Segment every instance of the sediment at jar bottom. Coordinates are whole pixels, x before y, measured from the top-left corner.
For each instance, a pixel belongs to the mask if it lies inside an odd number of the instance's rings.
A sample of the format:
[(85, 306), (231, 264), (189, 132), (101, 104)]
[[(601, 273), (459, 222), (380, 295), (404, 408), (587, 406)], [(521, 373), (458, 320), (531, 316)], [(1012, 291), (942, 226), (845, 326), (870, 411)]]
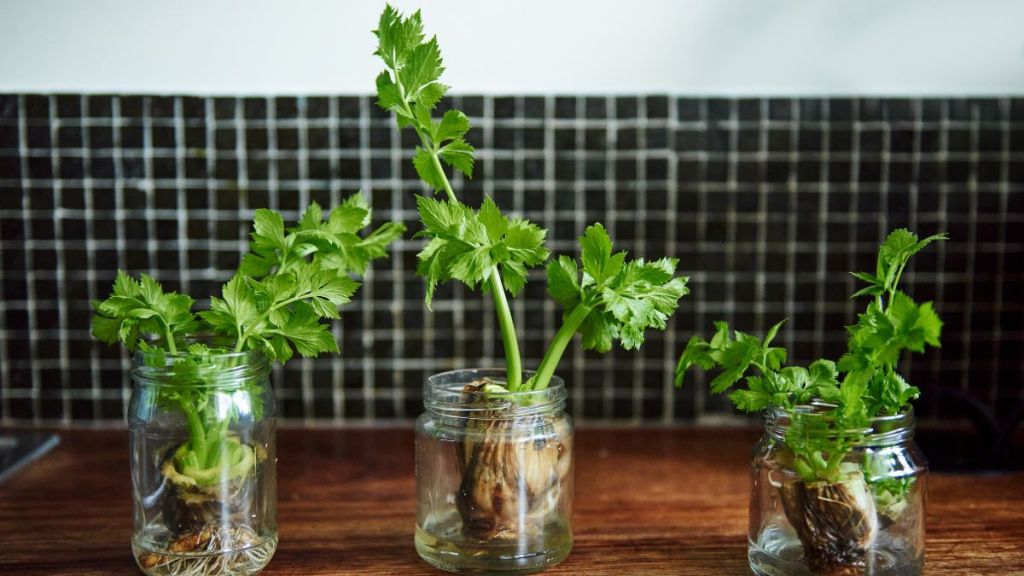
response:
[(876, 506), (864, 477), (860, 472), (853, 472), (840, 482), (788, 480), (782, 483), (779, 489), (785, 515), (796, 532), (804, 550), (804, 557), (808, 567), (816, 574), (823, 576), (859, 576), (864, 574), (867, 556), (877, 537), (879, 528)]
[(518, 418), (515, 412), (525, 410), (513, 402), (504, 401), (491, 404), (480, 393), (487, 381), (477, 381), (464, 386), (463, 400), (466, 404), (487, 407), (483, 417), (467, 419), (465, 438), (457, 446), (461, 482), (456, 497), (456, 505), (463, 522), (463, 532), (473, 537), (483, 539), (519, 539), (543, 533), (546, 518), (559, 507), (564, 483), (571, 469), (571, 440), (567, 425), (561, 415), (530, 413)]
[(137, 562), (144, 573), (150, 576), (240, 576), (259, 573), (269, 562), (277, 548), (277, 535), (261, 536), (246, 526), (209, 525), (196, 532), (177, 538), (168, 546), (138, 540), (132, 543)]

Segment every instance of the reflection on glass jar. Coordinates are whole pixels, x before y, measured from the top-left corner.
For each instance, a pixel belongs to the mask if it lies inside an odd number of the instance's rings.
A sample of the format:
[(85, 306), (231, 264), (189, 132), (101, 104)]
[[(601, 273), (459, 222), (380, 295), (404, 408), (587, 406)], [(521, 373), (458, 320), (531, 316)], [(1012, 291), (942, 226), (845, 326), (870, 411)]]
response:
[(255, 574), (265, 567), (277, 547), (274, 398), (268, 377), (270, 370), (266, 358), (258, 352), (228, 353), (207, 352), (170, 355), (158, 350), (136, 353), (133, 374), (134, 388), (129, 412), (134, 506), (133, 552), (142, 571), (151, 576), (174, 575), (203, 576)]
[[(914, 576), (922, 573), (924, 559), (924, 532), (927, 461), (913, 440), (915, 427), (913, 412), (871, 419), (869, 428), (854, 430), (817, 429), (813, 420), (823, 417), (815, 407), (800, 407), (794, 415), (775, 408), (766, 413), (764, 434), (753, 452), (748, 559), (754, 573), (767, 576), (881, 576)], [(793, 450), (793, 420), (803, 418), (804, 442), (821, 441), (819, 446), (840, 446), (844, 449), (818, 453), (824, 459), (836, 458), (838, 475), (828, 480), (805, 478)]]
[(415, 544), (420, 556), (438, 568), (454, 572), (525, 574), (541, 571), (562, 561), (572, 549), (572, 535), (570, 519), (573, 490), (573, 422), (564, 410), (566, 393), (563, 381), (555, 376), (546, 390), (510, 393), (503, 388), (504, 372), (493, 370), (461, 370), (430, 376), (425, 387), (425, 413), (417, 420), (416, 439), (417, 517)]

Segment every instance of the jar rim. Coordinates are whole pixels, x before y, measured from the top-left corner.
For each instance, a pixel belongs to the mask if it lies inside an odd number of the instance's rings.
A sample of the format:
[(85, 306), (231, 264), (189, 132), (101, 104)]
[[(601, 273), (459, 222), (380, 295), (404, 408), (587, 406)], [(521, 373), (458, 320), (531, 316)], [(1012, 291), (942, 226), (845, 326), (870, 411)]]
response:
[[(133, 354), (133, 367), (130, 374), (137, 384), (158, 386), (168, 384), (179, 385), (186, 383), (195, 387), (230, 387), (248, 381), (262, 379), (269, 375), (271, 369), (269, 361), (265, 354), (258, 350), (232, 351), (234, 350), (216, 351), (201, 356), (184, 351), (171, 352), (159, 350), (136, 350)], [(178, 369), (185, 367), (190, 359), (201, 358), (205, 360), (194, 365), (195, 370), (186, 372)]]
[[(526, 416), (564, 410), (565, 403), (568, 396), (564, 380), (554, 375), (545, 389), (513, 392), (505, 391), (490, 396), (485, 392), (466, 391), (467, 385), (483, 380), (491, 379), (501, 383), (505, 380), (506, 370), (502, 368), (470, 368), (445, 371), (428, 376), (424, 385), (424, 406), (427, 411), (441, 416), (465, 419), (484, 419), (491, 420), (503, 418), (517, 419)], [(523, 371), (523, 378), (530, 378), (535, 371)]]
[[(862, 445), (886, 445), (906, 440), (913, 437), (916, 427), (915, 411), (911, 404), (905, 410), (897, 414), (876, 416), (869, 419), (866, 427), (860, 428), (828, 429), (814, 432), (822, 436), (861, 436), (860, 440), (855, 442)], [(792, 410), (772, 405), (763, 411), (765, 432), (780, 438), (784, 437), (790, 426), (792, 413), (797, 413), (803, 416), (824, 417), (828, 411), (837, 407), (837, 405), (820, 401), (814, 401), (808, 404), (797, 405)]]

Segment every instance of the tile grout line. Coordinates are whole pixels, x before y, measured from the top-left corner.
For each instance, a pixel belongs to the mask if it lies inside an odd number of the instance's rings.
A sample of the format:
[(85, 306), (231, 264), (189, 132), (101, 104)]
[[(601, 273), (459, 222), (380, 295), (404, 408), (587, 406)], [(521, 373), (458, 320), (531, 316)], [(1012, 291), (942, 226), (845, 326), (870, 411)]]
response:
[(831, 151), (831, 133), (828, 127), (831, 114), (829, 103), (823, 100), (819, 102), (825, 120), (820, 143), (824, 159), (819, 168), (819, 178), (821, 182), (821, 196), (818, 203), (818, 231), (816, 257), (816, 267), (814, 333), (821, 337), (815, 339), (813, 358), (825, 358), (824, 346), (825, 340), (825, 312), (827, 273), (827, 253), (830, 223), (830, 167), (828, 158)]
[[(677, 211), (679, 206), (678, 161), (675, 138), (678, 127), (678, 107), (680, 99), (670, 97), (668, 101), (668, 124), (665, 147), (668, 153), (666, 168), (666, 246), (668, 255), (679, 259), (680, 274), (689, 276), (688, 269), (692, 262), (679, 252)], [(676, 363), (676, 355), (682, 351), (677, 349), (676, 335), (678, 323), (679, 310), (684, 310), (690, 296), (686, 296), (680, 301), (680, 305), (665, 332), (665, 350), (662, 361), (667, 369), (668, 377), (664, 378), (661, 386), (662, 398), (662, 407), (661, 422), (667, 424), (676, 420), (676, 396), (683, 393), (674, 388), (674, 367)], [(637, 97), (638, 115), (641, 100)]]
[[(330, 196), (332, 208), (340, 204), (340, 192), (336, 183), (336, 177), (340, 172), (340, 161), (337, 152), (339, 147), (338, 130), (339, 111), (337, 97), (329, 97), (327, 125), (328, 135), (328, 156)], [(331, 388), (332, 420), (336, 423), (343, 421), (345, 406), (344, 371), (340, 363), (333, 358), (330, 363), (332, 384)], [(331, 330), (332, 334), (336, 341), (343, 341), (342, 322), (333, 322)], [(346, 353), (343, 348), (342, 354)]]
[[(997, 235), (999, 248), (996, 257), (996, 280), (995, 285), (993, 323), (992, 332), (994, 341), (999, 342), (1003, 341), (1002, 325), (1005, 273), (1006, 216), (1008, 212), (1009, 200), (1006, 184), (1009, 179), (1009, 161), (1007, 157), (1010, 149), (1010, 130), (1007, 126), (1010, 122), (1004, 121), (1004, 128), (1001, 132), (1001, 145), (1002, 151), (1000, 165), (1000, 177), (999, 212), (1003, 219), (998, 225)], [(1000, 346), (994, 346), (990, 369), (990, 389), (989, 400), (991, 404), (996, 405), (998, 401), (1000, 374)], [(999, 103), (1004, 119), (1008, 119), (1010, 115), (1010, 101), (1004, 97)]]
[[(26, 317), (28, 330), (31, 335), (37, 330), (35, 308), (34, 303), (36, 296), (34, 273), (34, 258), (32, 246), (34, 238), (34, 228), (32, 219), (27, 217), (23, 219), (26, 297), (27, 313)], [(19, 99), (19, 131), (20, 171), (23, 182), (29, 173), (28, 152), (28, 140), (26, 118), (28, 114), (25, 95), (21, 95)], [(39, 369), (33, 361), (30, 371), (32, 396), (31, 413), (33, 422), (38, 424), (42, 418), (41, 391), (41, 385)], [(30, 359), (37, 359), (37, 344), (36, 339), (31, 337), (25, 340)], [(27, 192), (23, 197), (25, 207), (31, 208), (33, 195), (29, 186), (23, 183), (22, 190)]]
[[(67, 393), (70, 387), (67, 365), (69, 359), (66, 333), (68, 321), (66, 298), (66, 283), (64, 279), (65, 244), (63, 230), (63, 186), (60, 178), (55, 178), (54, 185), (52, 190), (54, 207), (53, 218), (54, 241), (58, 248), (54, 251), (56, 257), (55, 272), (57, 291), (57, 321), (59, 332), (58, 344), (60, 363), (59, 377), (61, 390), (61, 421), (66, 425), (70, 423), (71, 405)], [(52, 95), (48, 98), (49, 102), (50, 138), (52, 142), (59, 142), (61, 124), (57, 116), (57, 97)], [(51, 170), (53, 175), (61, 174), (62, 170), (62, 163), (56, 148), (51, 148)], [(43, 392), (44, 400), (48, 394), (44, 388)]]
[[(376, 401), (374, 393), (376, 386), (375, 378), (376, 372), (372, 362), (365, 362), (362, 369), (363, 374), (362, 391), (365, 417), (372, 419), (376, 416)], [(372, 311), (363, 306), (361, 313), (361, 320), (362, 334), (360, 335), (363, 348), (372, 354), (375, 344), (375, 339), (373, 333), (373, 320)], [(367, 120), (360, 125), (360, 137), (362, 142), (368, 142), (370, 137), (368, 121), (371, 113), (369, 100), (362, 97), (359, 101), (360, 113), (360, 118)], [(361, 177), (365, 179), (371, 172), (371, 167), (369, 155), (364, 153), (360, 155), (360, 163), (359, 172)], [(373, 282), (363, 282), (360, 291), (360, 298), (373, 301)], [(369, 183), (364, 180), (360, 185), (360, 189), (370, 189)]]
[[(121, 103), (121, 97), (113, 97), (112, 102), (112, 121), (115, 171), (120, 177), (116, 179), (114, 187), (115, 205), (115, 214), (118, 268), (127, 268), (127, 231), (125, 219), (125, 165), (122, 153), (123, 149)], [(120, 352), (122, 379), (120, 391), (121, 395), (121, 409), (122, 417), (127, 417), (127, 412), (133, 385), (130, 378), (131, 354), (121, 347)]]
[[(395, 327), (393, 339), (394, 347), (393, 355), (404, 361), (406, 357), (406, 331), (400, 327), (405, 327), (404, 307), (400, 304), (405, 301), (405, 284), (402, 280), (402, 252), (389, 257), (392, 276), (398, 280), (393, 283), (393, 294), (390, 310), (393, 323)], [(401, 183), (401, 177), (400, 133), (396, 122), (391, 122), (391, 150), (389, 171), (393, 181), (390, 187), (391, 201), (390, 220), (401, 221), (405, 192)], [(406, 410), (406, 389), (405, 372), (396, 368), (391, 370), (391, 382), (395, 392), (394, 405), (396, 417), (405, 418), (410, 416)], [(422, 382), (410, 382), (411, 385), (421, 386)]]
[[(87, 130), (82, 130), (82, 146), (83, 156), (86, 160), (83, 164), (83, 169), (88, 171), (84, 178), (83, 190), (85, 215), (83, 219), (85, 226), (86, 282), (86, 293), (90, 302), (99, 297), (96, 293), (96, 269), (95, 222), (92, 216), (95, 212), (93, 205), (92, 168), (91, 157), (88, 153), (91, 149), (91, 133)], [(92, 400), (92, 419), (100, 419), (102, 415), (102, 406), (99, 399), (101, 387), (101, 376), (98, 366), (99, 355), (98, 347), (100, 343), (91, 337), (88, 342), (90, 366), (90, 389), (94, 396)], [(82, 117), (88, 117), (91, 113), (88, 97), (82, 96), (80, 102)]]
[[(977, 178), (978, 156), (977, 149), (979, 137), (979, 129), (977, 123), (980, 111), (975, 107), (971, 107), (971, 112), (973, 121), (970, 133), (970, 147), (973, 152), (970, 164), (970, 175), (967, 183), (969, 219), (966, 253), (966, 270), (969, 274), (974, 271), (976, 261), (975, 257), (977, 228), (975, 224), (978, 204)], [(960, 375), (960, 391), (969, 393), (969, 384), (972, 349), (972, 337), (974, 289), (974, 282), (967, 282), (965, 288), (964, 330), (962, 332), (963, 339)]]

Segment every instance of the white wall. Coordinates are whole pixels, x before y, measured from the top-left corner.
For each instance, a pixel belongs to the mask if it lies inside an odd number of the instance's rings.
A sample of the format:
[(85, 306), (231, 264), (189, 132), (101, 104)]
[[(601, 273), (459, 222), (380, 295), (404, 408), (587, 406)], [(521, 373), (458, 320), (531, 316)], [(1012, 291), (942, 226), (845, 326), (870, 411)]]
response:
[[(667, 92), (677, 94), (1024, 94), (1024, 0), (779, 0), (435, 0), (431, 1), (397, 0), (403, 10), (424, 6), (427, 31), (438, 35), (450, 70), (446, 81), (459, 92), (510, 93)], [(159, 93), (370, 93), (379, 64), (372, 58), (374, 28), (383, 0), (173, 0), (0, 0), (0, 91), (148, 92)]]

